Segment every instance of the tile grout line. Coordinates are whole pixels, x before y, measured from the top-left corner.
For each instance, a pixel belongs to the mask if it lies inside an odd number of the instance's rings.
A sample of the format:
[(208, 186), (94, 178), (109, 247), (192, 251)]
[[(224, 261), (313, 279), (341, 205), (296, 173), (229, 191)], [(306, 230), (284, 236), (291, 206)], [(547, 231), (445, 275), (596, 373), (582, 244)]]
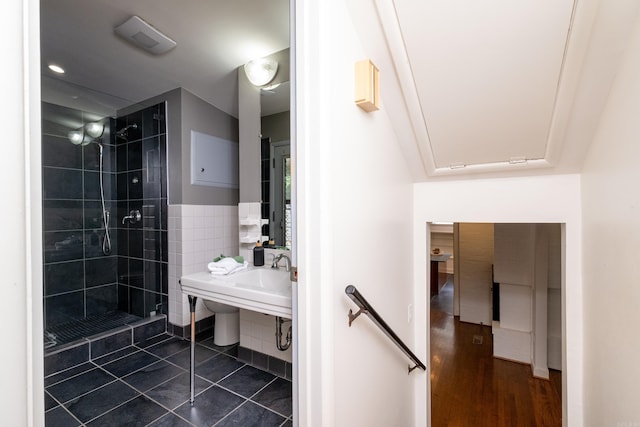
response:
[[(246, 363), (221, 378), (215, 382), (214, 383), (214, 384), (219, 385), (219, 383), (230, 377), (232, 375), (236, 373), (242, 369), (246, 366), (251, 366)], [(224, 388), (223, 386), (220, 387)]]
[(51, 412), (56, 409), (60, 408), (68, 414), (74, 419), (82, 426), (84, 425), (73, 413), (60, 402), (61, 401), (45, 390), (45, 393), (49, 395), (49, 397), (53, 399), (58, 405), (52, 408), (51, 408), (47, 411), (45, 411), (45, 415), (47, 412)]
[[(118, 381), (120, 379), (116, 378), (111, 381), (100, 386), (92, 389), (86, 392), (79, 395), (73, 397), (61, 403), (61, 407), (76, 399), (86, 396), (91, 393), (97, 390), (99, 390)], [(59, 398), (55, 400), (59, 401)]]
[(145, 427), (151, 426), (153, 424), (157, 421), (170, 414), (175, 416), (184, 421), (191, 426), (193, 426), (197, 427), (197, 426), (179, 415), (170, 410), (168, 410), (170, 411), (164, 414), (163, 414), (157, 418), (146, 424)]
[(274, 378), (257, 391), (248, 398), (251, 399), (254, 397), (274, 382), (275, 382), (278, 377), (276, 375), (275, 378)]
[[(76, 374), (51, 384), (45, 386), (45, 390), (50, 387), (54, 386), (68, 380), (76, 377), (90, 370), (94, 369), (95, 368), (90, 368)], [(55, 373), (50, 375), (50, 377), (61, 374), (62, 373), (73, 369), (86, 363), (91, 364), (93, 364), (91, 362), (87, 361), (88, 362), (84, 362), (80, 365), (77, 365)]]
[[(140, 395), (147, 399), (156, 404), (167, 411), (167, 412), (163, 414), (159, 417), (147, 424), (147, 426), (151, 424), (161, 418), (169, 414), (172, 414), (189, 423), (187, 424), (193, 425), (192, 423), (176, 413), (171, 409), (155, 399), (154, 399), (146, 394), (149, 391), (153, 390), (161, 385), (166, 383), (174, 379), (178, 376), (183, 375), (181, 373), (172, 378), (161, 383), (148, 390), (145, 392), (141, 392)], [(215, 384), (211, 384), (211, 385), (204, 389), (201, 393), (211, 388)], [(181, 406), (189, 400), (181, 403), (176, 407)]]
[[(106, 411), (98, 415), (84, 423), (82, 424), (84, 425), (88, 424), (103, 416), (128, 403), (141, 396), (142, 396), (142, 394), (138, 394), (133, 397), (125, 401)], [(125, 383), (125, 385), (127, 385), (128, 386), (129, 385)]]
[[(255, 397), (261, 392), (266, 389), (269, 385), (273, 384), (279, 377), (276, 376), (272, 381), (267, 384), (251, 396), (248, 400), (249, 400), (255, 404), (266, 409), (279, 415), (285, 417), (283, 418), (287, 419), (291, 416), (280, 413), (273, 409), (268, 407), (261, 403), (254, 400), (252, 399)], [(285, 381), (289, 381), (287, 380), (285, 379)]]
[[(106, 366), (115, 362), (120, 361), (128, 357), (138, 353), (138, 352), (145, 353), (158, 359), (137, 369), (133, 371), (129, 372), (123, 376), (117, 378), (122, 378), (141, 371), (158, 362), (165, 360), (152, 353), (148, 352), (142, 349), (126, 355), (121, 358), (110, 361), (99, 367), (105, 370), (102, 366)], [(166, 361), (169, 363), (171, 362)]]
[(249, 400), (246, 400), (232, 410), (230, 411), (222, 418), (215, 423), (214, 423), (212, 427), (218, 426), (221, 423), (232, 414), (239, 410), (242, 406), (246, 405)]
[[(149, 391), (155, 389), (155, 388), (172, 380), (185, 373), (186, 372), (180, 372), (177, 374), (160, 383), (145, 391), (140, 390), (134, 386), (125, 381), (124, 378), (125, 378), (134, 374), (135, 373), (139, 372), (140, 371), (135, 371), (127, 375), (124, 377), (119, 378), (130, 387), (137, 391), (141, 394), (145, 394)], [(158, 363), (159, 362), (153, 362), (155, 363), (153, 364)], [(151, 366), (154, 364), (150, 365), (147, 366)]]
[[(45, 386), (45, 392), (49, 388), (82, 375), (97, 368), (101, 368), (101, 366), (96, 364), (92, 361), (88, 361), (81, 364), (82, 365), (77, 365), (73, 367), (67, 369), (63, 371), (60, 371), (53, 375), (57, 375), (63, 372), (73, 369), (78, 366), (85, 365), (83, 364), (87, 363), (94, 366), (93, 367), (80, 372), (74, 375), (65, 378), (57, 382)], [(118, 378), (106, 370), (101, 369), (113, 377)]]

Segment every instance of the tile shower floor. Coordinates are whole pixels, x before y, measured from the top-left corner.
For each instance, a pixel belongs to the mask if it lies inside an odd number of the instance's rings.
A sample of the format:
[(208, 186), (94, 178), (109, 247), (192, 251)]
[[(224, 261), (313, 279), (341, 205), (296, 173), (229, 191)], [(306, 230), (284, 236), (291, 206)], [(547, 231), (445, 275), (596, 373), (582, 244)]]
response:
[(292, 385), (289, 381), (236, 360), (237, 347), (216, 347), (210, 338), (196, 344), (196, 363), (195, 406), (189, 405), (189, 341), (163, 334), (104, 356), (45, 377), (45, 418), (47, 427), (64, 426), (285, 426), (292, 426)]

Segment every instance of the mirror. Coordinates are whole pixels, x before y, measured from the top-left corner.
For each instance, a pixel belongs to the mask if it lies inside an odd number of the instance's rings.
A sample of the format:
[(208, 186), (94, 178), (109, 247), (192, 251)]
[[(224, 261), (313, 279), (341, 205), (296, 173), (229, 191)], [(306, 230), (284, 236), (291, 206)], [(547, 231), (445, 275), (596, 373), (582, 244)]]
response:
[(276, 88), (261, 90), (261, 131), (262, 137), (261, 148), (262, 206), (262, 217), (270, 220), (263, 230), (263, 235), (268, 235), (270, 240), (273, 240), (276, 246), (291, 248), (291, 186), (290, 128), (289, 93), (289, 82), (283, 82)]

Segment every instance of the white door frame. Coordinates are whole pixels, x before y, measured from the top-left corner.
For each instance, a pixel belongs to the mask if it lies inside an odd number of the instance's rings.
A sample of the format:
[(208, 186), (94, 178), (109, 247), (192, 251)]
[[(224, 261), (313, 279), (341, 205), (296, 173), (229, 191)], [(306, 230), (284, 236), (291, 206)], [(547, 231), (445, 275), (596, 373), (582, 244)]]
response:
[[(562, 330), (562, 358), (563, 362), (562, 387), (562, 397), (563, 425), (567, 425), (566, 420), (567, 409), (566, 388), (565, 382), (566, 378), (565, 370), (567, 367), (565, 351), (566, 345), (566, 335), (565, 319), (566, 311), (565, 307), (566, 265), (565, 266), (566, 256), (565, 252), (566, 246), (566, 224), (560, 222), (561, 228), (561, 289), (561, 315), (563, 327)], [(427, 339), (429, 351), (428, 360), (431, 360), (430, 336), (431, 324), (430, 326), (431, 310), (430, 297), (427, 306), (427, 318), (429, 323)], [(427, 237), (426, 242), (427, 254), (430, 254), (431, 245), (430, 240), (432, 223), (427, 222)], [(431, 420), (431, 386), (429, 380), (429, 393), (428, 420)], [(518, 221), (514, 221), (514, 223), (527, 224), (559, 224), (551, 221), (547, 222), (529, 222), (525, 223)], [(431, 275), (427, 274), (426, 293), (430, 295), (430, 284)], [(489, 221), (482, 221), (482, 223), (490, 223), (494, 225), (509, 223), (508, 221), (493, 222)], [(459, 317), (459, 313), (455, 314), (455, 305), (456, 293), (454, 289), (454, 315)], [(459, 266), (460, 258), (454, 254), (456, 262)], [(454, 233), (457, 233), (456, 225), (461, 224), (457, 222), (454, 225)], [(461, 223), (479, 223), (475, 221), (465, 221)], [(430, 268), (428, 261), (425, 268)], [(459, 274), (456, 269), (455, 274)], [(458, 296), (459, 299), (459, 292), (457, 292)]]
[[(584, 392), (582, 386), (584, 357), (583, 352), (582, 293), (582, 232), (580, 190), (580, 174), (534, 177), (482, 179), (471, 181), (424, 183), (416, 184), (414, 190), (414, 259), (416, 331), (416, 347), (419, 354), (430, 354), (428, 340), (430, 327), (429, 316), (429, 284), (427, 263), (430, 241), (430, 228), (428, 223), (445, 221), (462, 222), (525, 223), (562, 223), (562, 334), (565, 338), (562, 349), (563, 357), (562, 375), (563, 425), (583, 425), (582, 405)], [(416, 390), (416, 425), (429, 425), (430, 415), (430, 383)], [(417, 406), (419, 402), (428, 402), (426, 408)], [(433, 203), (434, 200), (446, 200), (448, 203)]]

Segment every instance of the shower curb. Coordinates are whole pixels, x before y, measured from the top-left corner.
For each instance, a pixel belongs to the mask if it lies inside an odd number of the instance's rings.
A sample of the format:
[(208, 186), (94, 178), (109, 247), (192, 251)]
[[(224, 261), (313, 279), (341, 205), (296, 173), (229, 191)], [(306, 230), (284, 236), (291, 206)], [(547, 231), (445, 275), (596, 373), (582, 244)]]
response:
[(55, 348), (45, 353), (44, 362), (44, 371), (45, 377), (77, 365), (119, 350), (167, 331), (167, 315), (157, 315), (115, 328), (109, 331), (93, 335)]

